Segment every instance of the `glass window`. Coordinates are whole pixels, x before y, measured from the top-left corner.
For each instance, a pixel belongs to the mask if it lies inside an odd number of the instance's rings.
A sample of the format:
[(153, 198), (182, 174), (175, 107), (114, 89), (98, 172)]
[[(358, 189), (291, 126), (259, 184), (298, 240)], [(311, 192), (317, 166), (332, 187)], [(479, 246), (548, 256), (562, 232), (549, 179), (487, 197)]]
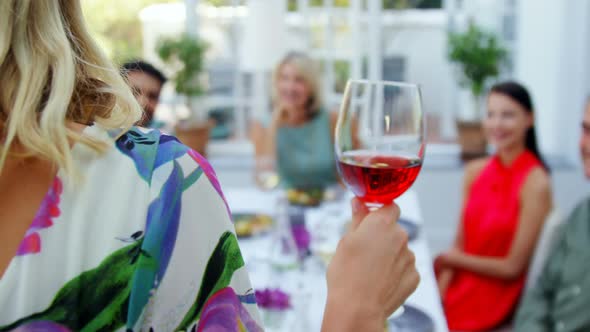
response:
[(383, 9), (438, 9), (442, 8), (442, 0), (383, 0)]

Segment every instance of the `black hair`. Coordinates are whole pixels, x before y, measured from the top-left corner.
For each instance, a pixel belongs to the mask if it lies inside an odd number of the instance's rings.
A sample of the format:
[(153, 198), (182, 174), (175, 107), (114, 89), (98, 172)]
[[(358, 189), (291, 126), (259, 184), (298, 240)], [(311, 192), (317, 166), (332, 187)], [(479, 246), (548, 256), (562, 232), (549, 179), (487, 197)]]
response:
[(124, 76), (127, 76), (127, 73), (132, 72), (143, 72), (151, 76), (159, 81), (162, 85), (168, 80), (163, 73), (157, 69), (152, 65), (142, 60), (133, 60), (123, 64), (121, 67), (121, 71)]
[[(523, 85), (513, 81), (505, 81), (507, 82), (502, 82), (495, 85), (490, 89), (490, 93), (498, 93), (509, 97), (523, 107), (527, 113), (534, 114), (534, 107), (529, 93)], [(528, 150), (532, 152), (541, 163), (547, 172), (551, 172), (548, 165), (541, 155), (537, 144), (535, 127), (534, 124), (526, 131), (525, 145)]]

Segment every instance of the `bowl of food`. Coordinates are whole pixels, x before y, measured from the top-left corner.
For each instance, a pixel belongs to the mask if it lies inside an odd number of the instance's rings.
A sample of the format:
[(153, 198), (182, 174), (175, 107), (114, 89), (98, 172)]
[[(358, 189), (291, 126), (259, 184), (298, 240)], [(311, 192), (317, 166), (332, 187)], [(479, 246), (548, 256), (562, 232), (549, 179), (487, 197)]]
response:
[(247, 213), (233, 213), (234, 225), (237, 237), (249, 237), (257, 235), (265, 232), (271, 229), (274, 223), (274, 222), (271, 216), (265, 214)]
[(287, 198), (288, 202), (292, 205), (305, 206), (317, 206), (323, 201), (324, 195), (324, 188), (317, 188), (297, 189), (293, 188), (287, 190)]

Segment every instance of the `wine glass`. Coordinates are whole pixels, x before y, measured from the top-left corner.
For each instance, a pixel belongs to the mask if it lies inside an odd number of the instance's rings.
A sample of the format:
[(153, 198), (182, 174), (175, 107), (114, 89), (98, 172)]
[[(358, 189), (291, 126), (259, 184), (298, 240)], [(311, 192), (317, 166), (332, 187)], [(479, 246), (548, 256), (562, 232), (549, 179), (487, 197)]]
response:
[(261, 155), (255, 157), (254, 178), (256, 184), (261, 190), (266, 191), (271, 191), (276, 188), (279, 184), (279, 176), (276, 167), (276, 163), (274, 155)]
[[(348, 80), (336, 126), (335, 143), (338, 171), (347, 187), (372, 210), (390, 203), (406, 191), (413, 183), (420, 172), (425, 152), (425, 143), (424, 139), (425, 129), (420, 90), (418, 86), (410, 83), (361, 80)], [(392, 316), (393, 320), (404, 313), (403, 305)]]
[(413, 184), (421, 169), (425, 151), (424, 135), (425, 131), (424, 117), (419, 86), (414, 84), (397, 82), (358, 80), (348, 80), (336, 126), (335, 143), (338, 171), (347, 187), (372, 210), (391, 202), (402, 194)]
[(269, 253), (269, 260), (274, 269), (281, 271), (292, 269), (298, 266), (298, 251), (293, 236), (290, 223), (288, 211), (289, 207), (286, 194), (280, 187), (280, 177), (277, 170), (276, 156), (272, 154), (262, 154), (255, 157), (254, 174), (254, 179), (258, 188), (269, 194), (269, 202), (274, 208), (274, 215), (275, 223), (273, 230), (271, 249)]

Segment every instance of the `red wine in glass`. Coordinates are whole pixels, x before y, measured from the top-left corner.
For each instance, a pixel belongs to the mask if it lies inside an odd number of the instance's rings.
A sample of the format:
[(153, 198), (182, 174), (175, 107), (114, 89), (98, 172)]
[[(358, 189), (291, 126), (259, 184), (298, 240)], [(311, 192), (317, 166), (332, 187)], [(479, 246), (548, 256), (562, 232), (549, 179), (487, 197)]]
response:
[(372, 211), (389, 203), (401, 195), (414, 183), (421, 169), (425, 153), (425, 123), (419, 86), (411, 83), (352, 79), (347, 82), (336, 126), (334, 143), (338, 170), (347, 187)]
[(416, 157), (412, 158), (397, 156), (384, 155), (367, 151), (353, 151), (346, 152), (341, 155), (337, 164), (340, 173), (344, 181), (350, 190), (366, 204), (379, 206), (384, 204), (388, 204), (405, 192), (414, 182), (418, 175), (421, 169), (422, 163), (421, 159)]
[(371, 209), (388, 204), (408, 190), (416, 179), (421, 169), (425, 152), (425, 125), (419, 86), (410, 83), (362, 80), (348, 80), (342, 101), (335, 132), (335, 150), (338, 162), (337, 167), (342, 178), (349, 189)]

